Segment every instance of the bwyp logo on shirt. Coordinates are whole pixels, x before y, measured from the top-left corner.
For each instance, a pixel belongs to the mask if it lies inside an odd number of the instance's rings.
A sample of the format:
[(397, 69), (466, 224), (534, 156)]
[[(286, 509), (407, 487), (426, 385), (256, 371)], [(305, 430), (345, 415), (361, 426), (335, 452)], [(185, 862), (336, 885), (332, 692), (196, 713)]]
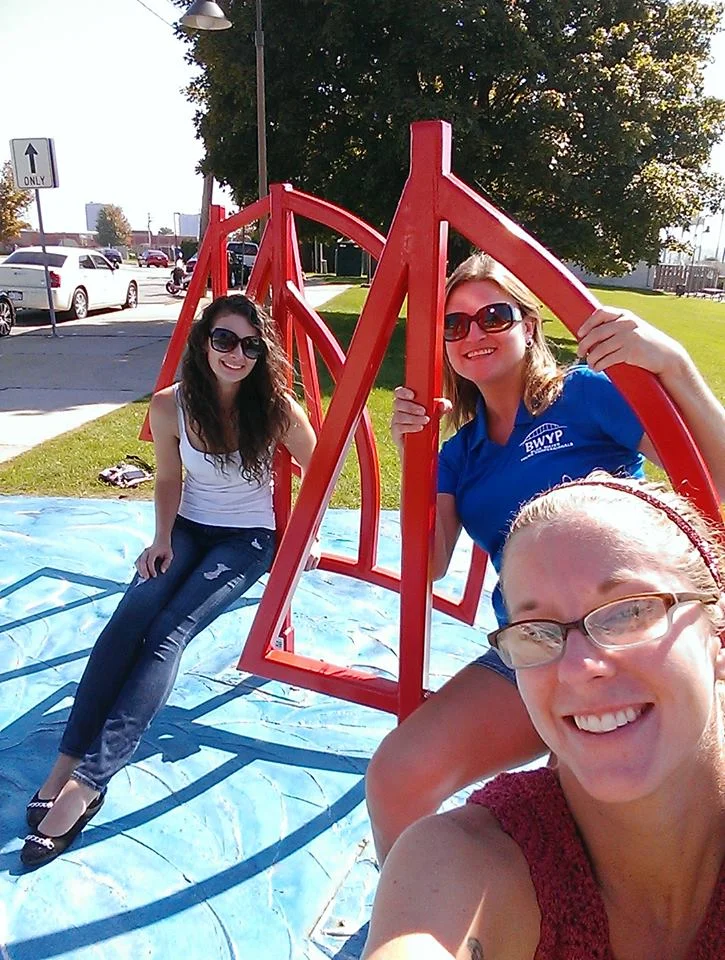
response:
[(564, 439), (566, 427), (553, 423), (543, 423), (527, 434), (519, 445), (522, 449), (524, 454), (521, 459), (522, 462), (536, 455), (572, 447), (573, 443)]

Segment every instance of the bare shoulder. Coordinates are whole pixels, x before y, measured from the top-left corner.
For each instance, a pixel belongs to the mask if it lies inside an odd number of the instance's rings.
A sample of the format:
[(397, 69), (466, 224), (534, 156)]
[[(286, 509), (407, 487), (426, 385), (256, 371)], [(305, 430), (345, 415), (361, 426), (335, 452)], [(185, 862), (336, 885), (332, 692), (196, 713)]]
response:
[(178, 423), (176, 391), (174, 384), (155, 393), (152, 397), (149, 410), (152, 428), (156, 435), (159, 429), (178, 437)]
[(166, 412), (176, 412), (176, 396), (177, 384), (173, 384), (154, 393), (151, 400), (151, 406), (156, 407), (159, 411)]
[(309, 424), (309, 419), (305, 410), (293, 395), (287, 393), (285, 397), (287, 401), (290, 420), (290, 427), (295, 428), (301, 426), (305, 426)]
[(532, 960), (539, 940), (540, 915), (527, 864), (518, 846), (501, 829), (494, 817), (482, 806), (468, 805), (452, 811), (423, 819), (405, 831), (393, 848), (382, 873), (374, 908), (367, 959), (384, 960), (407, 957), (405, 941), (411, 934), (428, 936), (445, 951), (439, 955), (463, 960)]
[(439, 816), (441, 820), (445, 819), (450, 825), (450, 829), (456, 830), (475, 851), (475, 855), (485, 870), (494, 869), (498, 879), (517, 885), (530, 878), (528, 864), (519, 846), (502, 828), (492, 813), (484, 806), (474, 803), (469, 803)]

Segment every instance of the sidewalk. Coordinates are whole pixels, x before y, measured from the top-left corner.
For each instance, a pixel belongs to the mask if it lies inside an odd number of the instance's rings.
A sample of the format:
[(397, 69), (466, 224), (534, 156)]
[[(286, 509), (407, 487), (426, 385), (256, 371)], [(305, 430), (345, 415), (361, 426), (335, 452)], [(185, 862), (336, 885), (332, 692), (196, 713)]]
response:
[[(0, 340), (0, 462), (8, 460), (45, 441), (114, 410), (148, 393), (153, 389), (167, 345), (180, 311), (181, 301), (168, 304), (143, 304), (133, 311), (110, 312), (82, 321), (58, 324), (59, 337), (52, 338), (49, 326), (17, 326), (10, 336)], [(342, 285), (320, 285), (307, 288), (305, 294), (309, 304), (315, 308), (348, 288)]]

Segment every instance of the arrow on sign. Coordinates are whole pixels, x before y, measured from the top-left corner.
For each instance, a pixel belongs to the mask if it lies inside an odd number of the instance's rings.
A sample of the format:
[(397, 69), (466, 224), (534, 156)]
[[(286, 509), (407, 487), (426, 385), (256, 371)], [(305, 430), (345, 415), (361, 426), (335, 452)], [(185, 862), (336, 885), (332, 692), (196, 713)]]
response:
[(35, 158), (38, 154), (38, 151), (33, 147), (32, 143), (29, 143), (25, 151), (25, 154), (28, 158), (31, 170), (31, 173), (36, 174)]

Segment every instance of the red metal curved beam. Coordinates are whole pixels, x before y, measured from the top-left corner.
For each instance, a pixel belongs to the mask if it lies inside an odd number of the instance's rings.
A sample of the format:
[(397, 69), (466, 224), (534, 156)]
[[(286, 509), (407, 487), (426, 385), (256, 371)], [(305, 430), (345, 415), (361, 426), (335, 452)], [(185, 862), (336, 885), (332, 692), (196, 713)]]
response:
[(292, 212), (328, 226), (329, 228), (350, 238), (360, 247), (369, 252), (374, 259), (379, 260), (386, 241), (381, 234), (358, 217), (329, 202), (290, 188), (289, 203)]
[[(368, 410), (365, 408), (355, 434), (355, 442), (358, 454), (360, 472), (361, 490), (360, 539), (358, 558), (358, 565), (363, 569), (371, 568), (376, 562), (379, 529), (380, 495), (379, 465), (372, 424)], [(334, 382), (338, 382), (345, 360), (345, 354), (337, 340), (315, 311), (311, 310), (296, 287), (288, 283), (287, 296), (296, 320), (300, 323), (305, 333), (315, 344)], [(323, 558), (321, 565), (324, 569), (328, 558)]]

